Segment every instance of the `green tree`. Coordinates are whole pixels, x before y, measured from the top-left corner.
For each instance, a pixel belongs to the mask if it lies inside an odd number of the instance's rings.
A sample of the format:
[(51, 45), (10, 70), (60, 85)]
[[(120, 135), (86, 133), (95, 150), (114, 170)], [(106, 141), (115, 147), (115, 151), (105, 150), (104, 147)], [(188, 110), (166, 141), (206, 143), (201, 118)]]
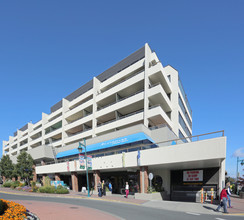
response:
[(14, 166), (11, 159), (10, 159), (9, 155), (5, 155), (1, 158), (0, 165), (0, 169), (1, 175), (6, 177), (8, 179), (13, 177), (13, 174)]
[(24, 151), (22, 152), (21, 152), (17, 158), (17, 163), (16, 167), (18, 175), (22, 178), (21, 179), (25, 180), (25, 181), (29, 186), (30, 184), (30, 179), (34, 178), (33, 177), (33, 169), (34, 161), (30, 154), (29, 154)]

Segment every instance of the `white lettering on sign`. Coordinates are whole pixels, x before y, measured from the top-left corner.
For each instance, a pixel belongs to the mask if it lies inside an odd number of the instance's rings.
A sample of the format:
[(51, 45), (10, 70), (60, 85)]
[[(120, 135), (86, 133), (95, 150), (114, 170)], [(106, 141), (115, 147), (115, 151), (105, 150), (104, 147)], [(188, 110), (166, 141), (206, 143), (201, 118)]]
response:
[(203, 181), (203, 170), (192, 170), (188, 171), (183, 171), (183, 182), (196, 182)]
[(110, 141), (108, 142), (102, 143), (101, 146), (104, 146), (112, 144), (112, 145), (116, 145), (127, 142), (129, 140), (126, 138), (122, 138), (122, 139)]

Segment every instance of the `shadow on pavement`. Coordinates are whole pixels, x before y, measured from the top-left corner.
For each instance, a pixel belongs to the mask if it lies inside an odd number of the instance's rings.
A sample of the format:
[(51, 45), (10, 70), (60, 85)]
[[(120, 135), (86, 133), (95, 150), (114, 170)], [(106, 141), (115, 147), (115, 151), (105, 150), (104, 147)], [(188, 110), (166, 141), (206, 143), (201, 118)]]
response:
[(210, 210), (215, 211), (215, 209), (211, 207), (205, 206), (203, 206), (204, 208)]

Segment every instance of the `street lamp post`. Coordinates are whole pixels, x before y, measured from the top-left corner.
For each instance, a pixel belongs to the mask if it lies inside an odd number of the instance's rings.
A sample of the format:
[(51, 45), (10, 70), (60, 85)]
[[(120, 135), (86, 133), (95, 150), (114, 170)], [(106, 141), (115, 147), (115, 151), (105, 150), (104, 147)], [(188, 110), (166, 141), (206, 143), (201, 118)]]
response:
[(244, 165), (244, 160), (239, 159), (239, 157), (237, 157), (237, 171), (236, 184), (236, 188), (237, 196), (239, 194), (238, 185), (238, 163), (241, 162), (241, 165)]
[(85, 151), (86, 166), (86, 173), (87, 183), (88, 193), (88, 197), (90, 197), (89, 181), (88, 174), (87, 158), (86, 147), (86, 141), (84, 138), (84, 143), (83, 145), (80, 141), (79, 144), (78, 148), (79, 154), (80, 157), (80, 153), (81, 155), (83, 149), (81, 148), (84, 147)]

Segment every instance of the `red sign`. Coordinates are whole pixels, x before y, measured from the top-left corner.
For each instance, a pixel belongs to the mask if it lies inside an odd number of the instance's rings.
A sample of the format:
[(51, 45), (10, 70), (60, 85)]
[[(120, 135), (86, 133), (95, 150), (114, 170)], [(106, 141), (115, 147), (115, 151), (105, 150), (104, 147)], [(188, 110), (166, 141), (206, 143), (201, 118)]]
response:
[(203, 181), (203, 170), (192, 170), (188, 171), (183, 171), (183, 182), (196, 182)]

